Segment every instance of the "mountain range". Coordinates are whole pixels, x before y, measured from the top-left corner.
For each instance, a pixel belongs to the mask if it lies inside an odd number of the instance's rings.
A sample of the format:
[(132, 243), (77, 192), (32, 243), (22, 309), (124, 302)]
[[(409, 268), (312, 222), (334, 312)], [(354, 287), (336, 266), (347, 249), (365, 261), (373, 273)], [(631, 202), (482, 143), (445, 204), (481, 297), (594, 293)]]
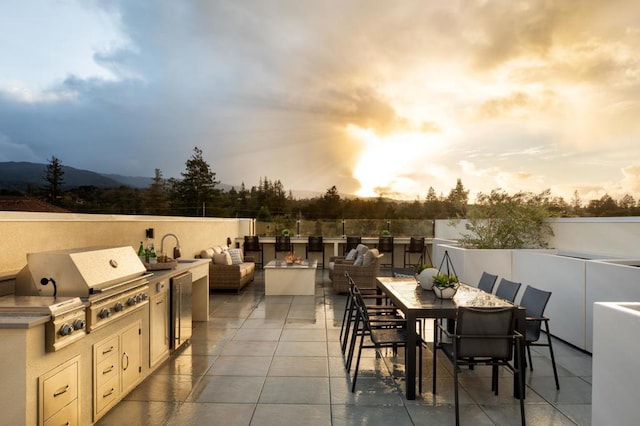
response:
[[(115, 174), (104, 174), (63, 165), (62, 168), (64, 173), (62, 189), (67, 190), (83, 186), (92, 186), (104, 188), (124, 186), (143, 189), (148, 187), (153, 181), (153, 177), (126, 176)], [(42, 187), (46, 185), (45, 177), (47, 164), (26, 162), (0, 162), (0, 190), (16, 190), (25, 193), (30, 186)], [(311, 198), (321, 196), (321, 192), (291, 190), (296, 198)], [(239, 189), (241, 185), (232, 185), (221, 183), (215, 187), (226, 192), (233, 187)]]

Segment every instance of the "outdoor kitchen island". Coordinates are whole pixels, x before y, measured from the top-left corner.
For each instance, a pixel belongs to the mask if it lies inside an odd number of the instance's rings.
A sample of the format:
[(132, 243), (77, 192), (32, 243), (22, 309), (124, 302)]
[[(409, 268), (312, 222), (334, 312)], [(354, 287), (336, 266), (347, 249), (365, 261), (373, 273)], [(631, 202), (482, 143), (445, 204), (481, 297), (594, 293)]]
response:
[[(112, 296), (113, 300), (82, 301), (87, 311), (86, 321), (78, 318), (77, 313), (46, 314), (31, 310), (0, 313), (0, 352), (2, 385), (0, 389), (1, 424), (47, 425), (52, 424), (92, 424), (102, 417), (169, 357), (170, 284), (173, 277), (190, 272), (192, 277), (192, 309), (194, 321), (208, 321), (208, 260), (187, 260), (178, 264), (176, 269), (156, 271), (151, 275), (144, 274), (143, 283), (134, 288)], [(74, 298), (64, 294), (64, 283), (57, 279), (57, 299), (65, 302)], [(40, 296), (8, 295), (0, 298), (35, 299)], [(52, 344), (51, 329), (60, 341)], [(93, 319), (89, 313), (92, 304), (96, 305)]]

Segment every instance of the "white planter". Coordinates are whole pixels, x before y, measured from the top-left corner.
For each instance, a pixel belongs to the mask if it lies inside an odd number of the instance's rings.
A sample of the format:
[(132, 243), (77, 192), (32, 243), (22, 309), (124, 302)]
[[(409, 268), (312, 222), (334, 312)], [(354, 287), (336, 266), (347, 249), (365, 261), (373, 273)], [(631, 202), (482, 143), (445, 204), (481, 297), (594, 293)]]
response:
[(453, 287), (442, 288), (435, 286), (433, 286), (433, 290), (435, 295), (439, 298), (444, 299), (449, 299), (453, 298), (456, 292), (458, 287), (457, 286)]
[(438, 274), (438, 270), (435, 268), (427, 268), (420, 272), (420, 274), (417, 274), (416, 277), (417, 280), (423, 289), (427, 290), (431, 290), (433, 287), (433, 277)]

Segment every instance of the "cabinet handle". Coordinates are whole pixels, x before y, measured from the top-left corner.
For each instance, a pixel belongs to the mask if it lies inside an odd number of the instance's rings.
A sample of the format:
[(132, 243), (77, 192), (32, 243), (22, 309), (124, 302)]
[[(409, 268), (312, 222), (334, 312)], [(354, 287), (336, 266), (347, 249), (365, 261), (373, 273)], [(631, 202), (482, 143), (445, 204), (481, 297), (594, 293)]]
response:
[(160, 299), (162, 300), (158, 300), (156, 303), (156, 305), (158, 305), (164, 303), (164, 299)]
[(112, 364), (111, 366), (105, 369), (102, 374), (103, 374), (103, 375), (108, 373), (112, 371), (114, 367)]
[[(129, 365), (129, 357), (127, 353), (125, 352), (124, 351), (122, 359), (123, 361), (123, 370), (126, 371), (128, 369)], [(124, 364), (125, 358), (126, 360), (126, 367)]]
[(65, 393), (69, 390), (69, 385), (66, 385), (64, 388), (53, 393), (53, 397), (56, 397), (61, 395)]
[(114, 393), (114, 388), (111, 388), (109, 391), (104, 394), (103, 393), (103, 398), (105, 398), (109, 396)]
[(104, 355), (109, 353), (113, 351), (114, 349), (114, 348), (112, 345), (109, 349), (105, 350), (103, 350), (102, 354)]

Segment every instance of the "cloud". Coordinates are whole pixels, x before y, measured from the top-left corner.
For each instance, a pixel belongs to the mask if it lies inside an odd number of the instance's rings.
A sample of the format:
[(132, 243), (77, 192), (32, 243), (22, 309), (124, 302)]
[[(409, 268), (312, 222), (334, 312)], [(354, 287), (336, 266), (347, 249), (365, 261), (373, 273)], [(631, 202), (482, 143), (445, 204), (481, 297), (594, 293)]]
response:
[[(22, 156), (46, 161), (53, 154), (70, 166), (124, 174), (151, 175), (159, 167), (165, 176), (178, 176), (196, 145), (224, 183), (255, 185), (263, 176), (282, 180), (286, 188), (325, 189), (335, 184), (344, 193), (364, 187), (386, 193), (413, 191), (424, 194), (429, 186), (446, 193), (459, 176), (472, 191), (486, 191), (501, 184), (517, 189), (567, 185), (567, 189), (620, 180), (620, 171), (637, 153), (640, 82), (640, 33), (634, 20), (640, 7), (637, 2), (563, 1), (540, 3), (495, 1), (445, 2), (401, 2), (390, 6), (384, 1), (358, 0), (337, 3), (286, 1), (194, 1), (156, 3), (123, 1), (82, 3), (82, 13), (105, 19), (110, 36), (101, 35), (95, 49), (77, 49), (80, 66), (62, 59), (55, 69), (43, 68), (51, 83), (46, 89), (15, 83), (13, 91), (0, 93), (0, 131), (12, 145), (11, 158)], [(374, 145), (352, 137), (349, 126), (371, 131), (384, 142)], [(377, 161), (393, 161), (392, 174), (376, 182)], [(357, 181), (356, 172), (367, 169), (370, 182)], [(23, 23), (38, 36), (47, 36), (50, 26), (41, 35), (31, 22)], [(594, 162), (607, 164), (594, 172), (588, 156)], [(634, 177), (619, 182), (634, 189)], [(410, 144), (400, 137), (419, 134)]]

